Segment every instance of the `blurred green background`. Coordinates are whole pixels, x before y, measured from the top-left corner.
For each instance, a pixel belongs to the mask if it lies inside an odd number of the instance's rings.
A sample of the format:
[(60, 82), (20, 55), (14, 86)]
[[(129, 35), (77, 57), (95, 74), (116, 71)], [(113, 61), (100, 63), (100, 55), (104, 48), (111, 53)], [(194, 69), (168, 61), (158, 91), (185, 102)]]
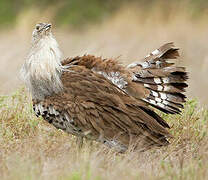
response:
[(148, 0), (59, 0), (61, 1), (53, 0), (43, 0), (39, 1), (35, 0), (0, 0), (0, 27), (6, 27), (10, 25), (14, 25), (17, 21), (18, 17), (22, 12), (34, 9), (38, 9), (40, 15), (46, 11), (50, 11), (52, 21), (59, 25), (69, 25), (75, 28), (79, 28), (89, 24), (101, 22), (112, 16), (115, 12), (121, 8), (132, 5), (138, 8), (138, 11), (143, 11), (144, 18), (148, 18), (148, 17), (154, 9), (160, 7), (161, 11), (160, 12), (166, 20), (170, 20), (169, 19), (168, 13), (170, 10), (177, 14), (179, 9), (181, 11), (186, 11), (188, 15), (191, 18), (195, 19), (200, 16), (207, 12), (208, 6), (208, 1), (206, 0)]

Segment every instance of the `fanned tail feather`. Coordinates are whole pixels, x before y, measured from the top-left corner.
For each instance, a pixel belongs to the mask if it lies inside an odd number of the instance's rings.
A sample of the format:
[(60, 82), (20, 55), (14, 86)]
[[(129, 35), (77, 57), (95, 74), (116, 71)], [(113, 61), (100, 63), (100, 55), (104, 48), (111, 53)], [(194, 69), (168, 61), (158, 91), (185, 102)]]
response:
[(134, 73), (133, 81), (138, 83), (143, 84), (143, 86), (149, 90), (149, 94), (143, 98), (144, 101), (158, 109), (166, 113), (172, 113), (170, 114), (181, 113), (180, 108), (184, 108), (182, 104), (185, 100), (186, 96), (183, 94), (188, 86), (186, 82), (188, 77), (185, 67), (177, 67), (171, 62), (167, 61), (171, 59), (175, 59), (179, 57), (178, 48), (175, 48), (173, 43), (168, 43), (157, 49), (148, 55), (146, 57), (142, 63), (133, 63), (128, 66), (128, 68), (132, 69)]

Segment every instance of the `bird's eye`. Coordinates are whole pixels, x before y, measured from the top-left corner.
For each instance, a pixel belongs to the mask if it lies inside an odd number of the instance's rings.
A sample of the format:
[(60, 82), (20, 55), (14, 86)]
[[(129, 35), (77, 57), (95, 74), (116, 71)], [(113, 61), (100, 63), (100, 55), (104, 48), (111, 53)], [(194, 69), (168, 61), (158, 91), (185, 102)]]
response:
[(37, 25), (36, 30), (39, 30), (41, 28), (38, 26)]

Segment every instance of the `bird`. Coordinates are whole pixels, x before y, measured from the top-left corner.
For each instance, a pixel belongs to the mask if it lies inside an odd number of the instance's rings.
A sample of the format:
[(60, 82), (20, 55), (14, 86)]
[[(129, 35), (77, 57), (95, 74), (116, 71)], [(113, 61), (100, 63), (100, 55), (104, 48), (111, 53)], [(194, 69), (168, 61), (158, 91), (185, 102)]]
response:
[(32, 97), (33, 109), (37, 117), (42, 116), (44, 120), (56, 127), (76, 137), (81, 141), (85, 138), (88, 140), (95, 141), (113, 149), (118, 152), (123, 153), (131, 148), (134, 151), (142, 151), (157, 147), (167, 146), (170, 142), (170, 138), (173, 137), (169, 131), (170, 125), (154, 110), (159, 110), (167, 114), (179, 114), (183, 107), (183, 103), (186, 102), (185, 90), (188, 86), (187, 82), (188, 76), (185, 67), (177, 67), (174, 62), (179, 56), (179, 48), (175, 47), (173, 42), (165, 44), (152, 52), (144, 58), (128, 65), (123, 65), (118, 59), (97, 57), (92, 55), (87, 54), (71, 58), (62, 59), (62, 53), (56, 40), (52, 32), (52, 25), (49, 23), (37, 23), (33, 31), (32, 36), (31, 48), (21, 69), (21, 76)]

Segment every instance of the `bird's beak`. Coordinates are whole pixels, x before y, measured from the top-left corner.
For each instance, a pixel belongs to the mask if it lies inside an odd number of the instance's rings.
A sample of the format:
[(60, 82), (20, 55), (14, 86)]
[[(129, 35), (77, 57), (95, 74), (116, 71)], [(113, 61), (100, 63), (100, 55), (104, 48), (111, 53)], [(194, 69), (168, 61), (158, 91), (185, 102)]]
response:
[(52, 25), (51, 24), (47, 24), (42, 28), (47, 31), (48, 30), (50, 29)]

